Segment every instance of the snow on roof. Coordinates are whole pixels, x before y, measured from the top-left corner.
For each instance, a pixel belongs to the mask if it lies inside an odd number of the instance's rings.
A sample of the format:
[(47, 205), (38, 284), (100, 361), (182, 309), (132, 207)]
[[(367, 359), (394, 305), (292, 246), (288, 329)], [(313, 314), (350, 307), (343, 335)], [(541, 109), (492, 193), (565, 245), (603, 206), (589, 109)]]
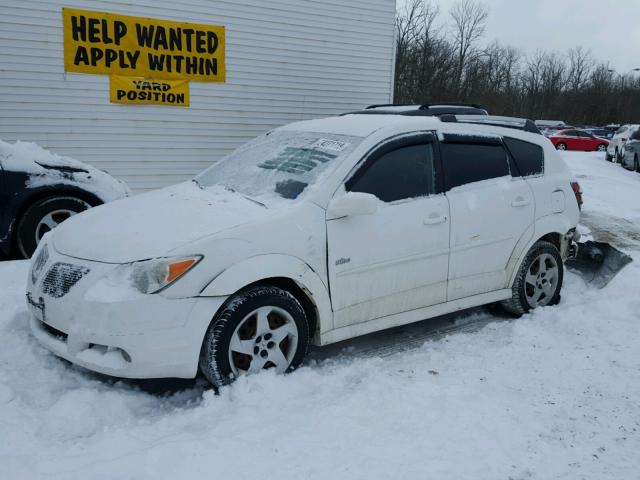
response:
[(373, 115), (349, 114), (341, 116), (297, 122), (280, 127), (285, 130), (303, 131), (323, 133), (329, 133), (365, 137), (382, 128), (404, 124), (408, 126), (415, 125), (421, 128), (437, 128), (443, 124), (435, 117), (416, 117), (397, 115)]

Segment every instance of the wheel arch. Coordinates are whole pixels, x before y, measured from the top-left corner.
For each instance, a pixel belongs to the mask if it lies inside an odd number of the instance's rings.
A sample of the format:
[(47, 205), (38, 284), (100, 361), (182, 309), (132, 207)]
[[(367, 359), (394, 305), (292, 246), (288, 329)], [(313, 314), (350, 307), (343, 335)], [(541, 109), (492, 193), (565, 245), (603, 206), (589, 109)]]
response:
[(207, 297), (217, 297), (226, 296), (230, 298), (247, 287), (258, 285), (272, 285), (288, 291), (301, 303), (312, 324), (312, 337), (318, 333), (331, 330), (333, 326), (333, 315), (328, 290), (321, 278), (309, 265), (299, 258), (287, 255), (273, 254), (255, 256), (238, 263), (228, 268), (217, 276), (201, 291), (200, 296)]
[(527, 254), (538, 241), (548, 241), (558, 248), (562, 252), (562, 237), (574, 227), (568, 218), (560, 214), (555, 214), (543, 217), (537, 220), (534, 232), (529, 241), (519, 254), (513, 257), (510, 262), (509, 279), (507, 287), (511, 288), (518, 272)]

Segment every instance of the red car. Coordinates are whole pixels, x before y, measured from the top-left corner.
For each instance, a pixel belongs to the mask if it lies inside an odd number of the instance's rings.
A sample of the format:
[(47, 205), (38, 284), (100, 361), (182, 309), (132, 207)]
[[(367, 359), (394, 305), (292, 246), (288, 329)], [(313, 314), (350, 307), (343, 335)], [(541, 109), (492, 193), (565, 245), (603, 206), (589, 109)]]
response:
[(597, 137), (585, 131), (574, 129), (565, 129), (557, 132), (550, 136), (549, 138), (554, 145), (558, 150), (600, 151), (605, 151), (609, 143), (609, 141), (603, 138)]

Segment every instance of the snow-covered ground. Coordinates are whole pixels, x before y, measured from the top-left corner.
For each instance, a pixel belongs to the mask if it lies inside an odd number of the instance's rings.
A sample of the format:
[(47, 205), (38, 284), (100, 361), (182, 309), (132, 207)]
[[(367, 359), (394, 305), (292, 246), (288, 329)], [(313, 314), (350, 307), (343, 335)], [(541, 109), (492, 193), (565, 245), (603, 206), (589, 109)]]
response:
[[(640, 175), (603, 161), (600, 154), (569, 153), (565, 155), (585, 191), (585, 231), (597, 237), (608, 234), (635, 258), (603, 291), (587, 288), (580, 277), (568, 272), (560, 306), (544, 308), (515, 321), (493, 316), (482, 308), (447, 319), (465, 328), (437, 336), (432, 327), (443, 320), (427, 322), (315, 352), (313, 360), (292, 375), (278, 376), (267, 373), (238, 381), (217, 396), (196, 382), (169, 394), (149, 393), (144, 384), (107, 380), (60, 361), (38, 346), (29, 335), (23, 294), (27, 271), (26, 262), (2, 262), (0, 271), (0, 479), (25, 479), (262, 478), (360, 479), (419, 478), (450, 479), (638, 479), (640, 463)], [(397, 340), (428, 338), (404, 349)]]

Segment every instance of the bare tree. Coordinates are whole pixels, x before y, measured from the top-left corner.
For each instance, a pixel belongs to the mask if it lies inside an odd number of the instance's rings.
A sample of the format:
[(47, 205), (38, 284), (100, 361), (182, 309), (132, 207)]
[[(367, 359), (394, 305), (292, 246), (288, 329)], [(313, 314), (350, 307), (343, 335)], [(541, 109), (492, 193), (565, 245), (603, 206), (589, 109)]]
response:
[(567, 80), (569, 91), (576, 92), (582, 88), (587, 80), (595, 64), (590, 51), (580, 46), (568, 50), (569, 67)]
[(422, 103), (432, 100), (454, 100), (478, 102), (487, 107), (491, 113), (535, 118), (559, 119), (576, 124), (605, 124), (611, 122), (640, 122), (640, 76), (632, 73), (621, 75), (613, 74), (608, 64), (596, 64), (590, 51), (580, 47), (571, 49), (564, 55), (557, 52), (537, 51), (525, 57), (515, 48), (494, 42), (481, 49), (479, 43), (485, 29), (488, 10), (474, 0), (458, 0), (449, 13), (452, 20), (453, 31), (440, 26), (437, 0), (410, 0), (399, 14), (397, 21), (397, 40), (395, 101), (399, 103)]
[(477, 54), (476, 43), (484, 35), (488, 14), (488, 10), (484, 5), (475, 0), (457, 0), (451, 8), (450, 13), (453, 22), (454, 42), (457, 54), (457, 75), (458, 91), (462, 91), (462, 83), (465, 67), (470, 58)]

